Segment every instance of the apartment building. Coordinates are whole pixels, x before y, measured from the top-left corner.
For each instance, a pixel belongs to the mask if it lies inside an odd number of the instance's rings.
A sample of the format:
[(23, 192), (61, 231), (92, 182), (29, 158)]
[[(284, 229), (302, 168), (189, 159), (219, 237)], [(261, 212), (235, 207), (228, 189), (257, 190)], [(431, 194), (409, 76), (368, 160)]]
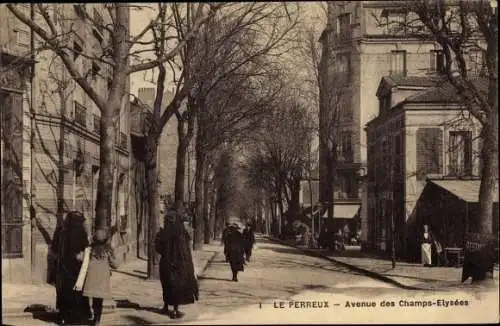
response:
[[(3, 22), (0, 34), (0, 100), (2, 119), (2, 276), (3, 280), (43, 282), (46, 274), (48, 249), (57, 223), (71, 210), (83, 211), (91, 230), (94, 222), (99, 167), (100, 111), (82, 89), (70, 77), (61, 61), (50, 51), (31, 51), (41, 45), (41, 41), (2, 4), (0, 8), (0, 18)], [(52, 4), (50, 10), (57, 29), (63, 32), (73, 29), (74, 33), (68, 33), (67, 42), (75, 65), (101, 95), (106, 96), (112, 73), (111, 67), (90, 58), (88, 54), (99, 54), (108, 40), (107, 32), (99, 25), (89, 23), (91, 16), (93, 21), (105, 23), (109, 18), (103, 4)], [(112, 241), (117, 249), (118, 258), (124, 259), (134, 251), (134, 224), (128, 210), (129, 194), (130, 145), (128, 112), (130, 107), (127, 103), (121, 110), (116, 144), (117, 160), (115, 198), (111, 224), (118, 226), (118, 232)], [(30, 4), (18, 4), (19, 8), (29, 17), (35, 12)]]
[(326, 182), (328, 142), (328, 128), (337, 132), (337, 158), (336, 173), (338, 182), (335, 186), (333, 197), (335, 204), (349, 202), (360, 206), (359, 213), (361, 218), (362, 242), (368, 242), (368, 236), (367, 185), (366, 181), (367, 167), (367, 136), (364, 130), (365, 124), (377, 116), (379, 111), (377, 92), (381, 78), (385, 76), (426, 76), (435, 75), (440, 66), (442, 57), (435, 44), (412, 38), (406, 35), (404, 31), (391, 29), (383, 25), (383, 21), (392, 21), (406, 17), (396, 1), (336, 1), (328, 3), (328, 23), (320, 39), (323, 47), (321, 72), (324, 81), (321, 89), (323, 101), (320, 111), (320, 185), (321, 202), (327, 202), (331, 199), (325, 197), (327, 186)]

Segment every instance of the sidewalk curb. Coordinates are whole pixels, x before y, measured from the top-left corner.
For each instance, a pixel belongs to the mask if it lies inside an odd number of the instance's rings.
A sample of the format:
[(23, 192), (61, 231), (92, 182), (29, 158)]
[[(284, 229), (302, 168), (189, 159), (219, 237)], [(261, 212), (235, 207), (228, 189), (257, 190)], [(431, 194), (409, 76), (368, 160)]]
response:
[[(50, 305), (41, 305), (30, 311), (26, 311), (27, 307), (12, 308), (2, 308), (2, 317), (18, 318), (27, 317), (32, 317), (33, 315), (40, 316), (48, 316), (53, 315), (58, 313), (54, 306)], [(219, 251), (217, 250), (212, 252), (208, 259), (203, 262), (199, 267), (199, 273), (198, 277), (203, 276), (210, 264), (215, 258)], [(103, 306), (103, 314), (109, 314), (114, 313), (117, 309), (115, 300), (105, 300)], [(122, 308), (118, 308), (121, 310)]]
[(403, 289), (410, 290), (424, 290), (447, 291), (442, 289), (433, 289), (417, 287), (405, 285), (391, 278), (370, 270), (362, 268), (358, 266), (343, 262), (327, 256), (321, 253), (315, 252), (309, 249), (301, 248), (278, 239), (268, 236), (267, 238), (271, 241), (284, 245), (295, 248), (309, 255), (325, 259), (330, 261), (336, 264), (338, 264), (369, 277), (379, 280), (383, 282), (391, 284)]

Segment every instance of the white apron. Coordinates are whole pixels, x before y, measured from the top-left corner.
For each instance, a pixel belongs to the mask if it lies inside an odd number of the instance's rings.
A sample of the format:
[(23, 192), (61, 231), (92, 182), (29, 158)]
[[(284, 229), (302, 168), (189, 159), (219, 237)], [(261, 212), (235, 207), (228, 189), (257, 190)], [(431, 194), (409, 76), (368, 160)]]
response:
[[(422, 243), (421, 248), (421, 250), (422, 264), (427, 265), (427, 264), (430, 265), (432, 264), (432, 248), (430, 243)], [(427, 239), (428, 237), (428, 235), (424, 233), (424, 238)]]

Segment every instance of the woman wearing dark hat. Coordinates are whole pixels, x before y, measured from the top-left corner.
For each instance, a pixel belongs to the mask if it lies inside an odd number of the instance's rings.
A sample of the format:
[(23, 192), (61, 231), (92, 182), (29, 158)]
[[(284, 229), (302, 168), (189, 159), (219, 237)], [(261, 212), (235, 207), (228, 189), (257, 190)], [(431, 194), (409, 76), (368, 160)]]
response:
[(244, 257), (244, 239), (241, 228), (236, 222), (231, 225), (231, 231), (228, 236), (227, 241), (228, 245), (229, 261), (231, 267), (232, 273), (232, 281), (238, 282), (237, 275), (239, 271), (244, 271), (245, 258)]
[(198, 298), (199, 293), (198, 284), (195, 274), (193, 261), (189, 243), (189, 235), (184, 225), (180, 215), (173, 211), (166, 211), (165, 224), (163, 229), (157, 234), (155, 246), (156, 250), (161, 256), (159, 265), (160, 273), (160, 278), (163, 290), (164, 312), (169, 313), (168, 306), (172, 305), (174, 310), (171, 315), (172, 318), (180, 318), (184, 315), (179, 310), (179, 305), (193, 304)]
[(89, 265), (83, 288), (83, 295), (92, 299), (92, 305), (93, 317), (91, 321), (91, 325), (99, 325), (100, 323), (103, 307), (103, 301), (107, 298), (111, 298), (111, 288), (110, 284), (111, 268), (116, 269), (117, 265), (115, 258), (114, 252), (111, 246), (108, 242), (108, 233), (106, 230), (98, 229), (93, 236), (93, 242), (91, 246)]
[(62, 224), (55, 232), (51, 250), (57, 255), (56, 274), (56, 307), (59, 312), (59, 319), (62, 324), (81, 324), (82, 321), (87, 321), (89, 316), (89, 311), (88, 300), (81, 293), (73, 289), (78, 277), (82, 263), (82, 256), (85, 249), (89, 244), (87, 231), (85, 227), (85, 219), (82, 213), (77, 211), (71, 211), (67, 215)]

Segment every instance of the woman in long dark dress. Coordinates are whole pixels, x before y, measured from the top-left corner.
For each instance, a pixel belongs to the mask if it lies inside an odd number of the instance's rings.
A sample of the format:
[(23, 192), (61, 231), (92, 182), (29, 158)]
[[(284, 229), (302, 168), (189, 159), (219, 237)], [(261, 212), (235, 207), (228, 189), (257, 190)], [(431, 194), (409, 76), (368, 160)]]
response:
[(238, 225), (235, 224), (231, 226), (232, 232), (228, 235), (229, 255), (229, 261), (232, 272), (232, 281), (238, 282), (237, 275), (239, 271), (244, 271), (244, 265), (245, 261), (244, 254), (244, 238), (241, 229)]
[(253, 229), (250, 223), (249, 222), (243, 232), (244, 240), (245, 244), (244, 245), (244, 249), (246, 260), (249, 261), (252, 254), (253, 246), (255, 242), (255, 237)]
[(75, 284), (82, 264), (83, 254), (84, 249), (89, 245), (88, 235), (84, 225), (85, 219), (82, 213), (77, 211), (73, 211), (68, 213), (60, 229), (57, 230), (52, 245), (52, 251), (57, 254), (56, 277), (56, 306), (59, 312), (59, 319), (62, 324), (75, 324), (87, 323), (90, 315), (88, 299), (83, 296), (81, 292), (73, 290)]
[(160, 271), (160, 278), (162, 285), (164, 306), (163, 311), (168, 313), (168, 306), (172, 305), (174, 309), (173, 313), (171, 314), (172, 318), (179, 318), (183, 316), (183, 313), (179, 311), (179, 305), (193, 304), (198, 298), (199, 292), (198, 283), (195, 274), (191, 251), (189, 245), (189, 235), (183, 224), (181, 217), (177, 213), (169, 211), (165, 217), (165, 226), (157, 236), (156, 249), (161, 256), (159, 265)]

